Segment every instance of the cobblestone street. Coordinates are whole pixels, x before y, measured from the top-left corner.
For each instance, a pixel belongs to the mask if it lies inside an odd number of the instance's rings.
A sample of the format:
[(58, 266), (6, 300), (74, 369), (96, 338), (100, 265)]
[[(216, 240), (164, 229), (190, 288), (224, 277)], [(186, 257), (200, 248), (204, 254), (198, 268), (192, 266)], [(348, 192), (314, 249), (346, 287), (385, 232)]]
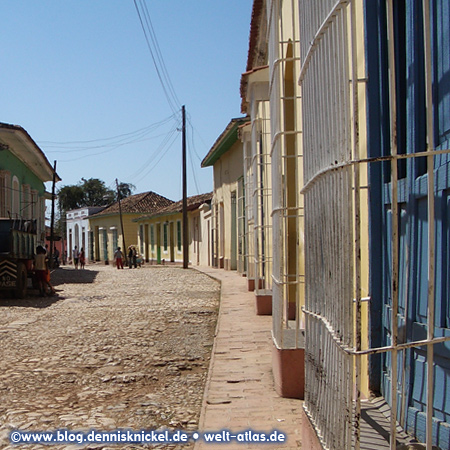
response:
[[(0, 362), (0, 449), (18, 449), (8, 441), (11, 429), (49, 431), (65, 429), (75, 431), (129, 429), (136, 430), (166, 427), (190, 430), (197, 429), (217, 316), (220, 285), (204, 274), (175, 267), (146, 267), (135, 269), (117, 270), (111, 266), (89, 265), (84, 271), (66, 267), (55, 271), (52, 277), (58, 296), (41, 298), (32, 291), (26, 300), (0, 298), (0, 343), (2, 356)], [(118, 449), (149, 448), (151, 446), (90, 444), (89, 449), (111, 448)], [(81, 447), (66, 445), (27, 445), (22, 447), (30, 450), (48, 448), (56, 450)], [(152, 445), (151, 448), (182, 448), (175, 445)], [(190, 444), (181, 447), (188, 450), (194, 446)]]

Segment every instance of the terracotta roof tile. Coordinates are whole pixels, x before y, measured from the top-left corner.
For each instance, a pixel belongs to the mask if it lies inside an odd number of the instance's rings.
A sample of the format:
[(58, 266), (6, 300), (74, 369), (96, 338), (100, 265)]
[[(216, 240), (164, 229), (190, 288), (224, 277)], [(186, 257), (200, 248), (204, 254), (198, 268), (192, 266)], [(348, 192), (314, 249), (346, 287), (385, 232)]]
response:
[[(167, 214), (171, 214), (179, 212), (182, 212), (182, 199), (180, 201), (172, 203), (171, 205), (163, 207), (157, 210), (150, 214), (147, 214), (144, 216), (136, 220), (147, 219), (153, 217)], [(213, 196), (212, 192), (209, 193), (193, 196), (187, 198), (187, 210), (190, 211), (196, 209), (203, 204), (211, 201)]]
[[(139, 214), (148, 213), (152, 213), (155, 211), (168, 206), (174, 203), (173, 201), (151, 191), (133, 195), (121, 200), (121, 207), (122, 213), (135, 213)], [(119, 203), (116, 202), (99, 213), (92, 217), (97, 217), (105, 215), (115, 214), (119, 213)]]

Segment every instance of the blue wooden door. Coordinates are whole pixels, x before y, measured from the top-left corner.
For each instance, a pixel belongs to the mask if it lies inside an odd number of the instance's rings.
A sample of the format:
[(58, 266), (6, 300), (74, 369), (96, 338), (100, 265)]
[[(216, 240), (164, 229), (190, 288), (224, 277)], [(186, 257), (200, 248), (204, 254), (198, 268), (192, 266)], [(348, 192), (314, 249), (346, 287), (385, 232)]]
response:
[[(428, 314), (428, 236), (427, 161), (425, 157), (415, 157), (398, 162), (398, 225), (399, 277), (398, 342), (409, 342), (426, 338)], [(394, 5), (395, 61), (396, 78), (395, 82), (397, 138), (398, 154), (420, 153), (427, 149), (423, 23), (422, 0), (395, 0)], [(371, 191), (371, 236), (372, 346), (391, 345), (392, 313), (392, 226), (391, 169), (390, 162), (372, 164), (370, 169)], [(367, 49), (368, 54), (369, 142), (369, 156), (390, 155), (390, 122), (385, 1), (366, 1)], [(449, 292), (450, 272), (449, 250), (450, 236), (450, 160), (447, 153), (435, 158), (434, 165), (435, 186), (434, 190), (436, 247), (435, 301), (436, 317), (434, 330), (435, 336), (450, 336), (450, 301)], [(450, 133), (450, 55), (449, 46), (450, 10), (448, 0), (430, 0), (431, 21), (433, 97), (434, 137), (438, 150), (448, 149)], [(425, 441), (426, 382), (427, 355), (424, 347), (399, 352), (396, 393), (398, 402), (398, 416), (403, 426), (420, 440)], [(435, 346), (433, 415), (434, 419), (434, 444), (446, 449), (450, 449), (450, 344), (446, 343)], [(371, 359), (371, 387), (380, 391), (390, 402), (392, 367), (391, 353)]]

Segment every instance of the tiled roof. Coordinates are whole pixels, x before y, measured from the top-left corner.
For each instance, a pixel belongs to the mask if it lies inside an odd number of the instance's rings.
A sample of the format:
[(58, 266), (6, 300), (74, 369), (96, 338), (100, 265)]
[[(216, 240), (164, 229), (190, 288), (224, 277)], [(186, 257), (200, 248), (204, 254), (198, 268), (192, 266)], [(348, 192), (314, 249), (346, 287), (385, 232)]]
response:
[[(143, 193), (132, 195), (122, 200), (121, 201), (121, 207), (122, 213), (138, 213), (136, 214), (152, 213), (155, 211), (168, 206), (174, 203), (173, 201), (151, 191)], [(119, 202), (116, 202), (99, 213), (90, 218), (113, 214), (119, 214)]]
[(266, 48), (264, 52), (260, 48), (258, 52), (258, 41), (260, 38), (260, 33), (266, 30), (261, 30), (261, 23), (265, 23), (261, 19), (264, 13), (265, 9), (265, 4), (264, 0), (254, 0), (252, 11), (252, 14), (250, 28), (249, 45), (247, 62), (246, 71), (249, 71), (258, 66), (264, 65), (266, 57)]
[(268, 63), (267, 29), (266, 8), (266, 0), (254, 0), (253, 4), (251, 22), (250, 27), (249, 44), (247, 60), (246, 71), (241, 77), (240, 91), (241, 97), (241, 112), (246, 115), (248, 106), (246, 101), (247, 81), (247, 75), (258, 69), (266, 67)]
[[(182, 212), (182, 200), (174, 203), (170, 205), (157, 210), (150, 214), (146, 214), (145, 216), (141, 217), (137, 220), (147, 219), (158, 216), (175, 213)], [(187, 198), (187, 210), (190, 211), (199, 208), (202, 204), (210, 202), (212, 200), (213, 194), (212, 192), (209, 193), (193, 196)]]

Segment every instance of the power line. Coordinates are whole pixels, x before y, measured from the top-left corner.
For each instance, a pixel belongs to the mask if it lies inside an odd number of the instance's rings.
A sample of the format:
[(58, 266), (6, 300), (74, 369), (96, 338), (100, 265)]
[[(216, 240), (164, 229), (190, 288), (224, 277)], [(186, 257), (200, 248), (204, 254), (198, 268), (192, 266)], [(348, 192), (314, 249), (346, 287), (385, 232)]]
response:
[[(174, 114), (160, 121), (143, 128), (130, 132), (111, 137), (103, 138), (99, 138), (91, 140), (69, 141), (58, 142), (56, 141), (39, 141), (39, 145), (45, 146), (47, 148), (58, 148), (64, 150), (50, 150), (46, 153), (55, 153), (60, 152), (69, 153), (73, 151), (84, 151), (94, 149), (110, 147), (116, 147), (119, 145), (125, 145), (129, 143), (140, 142), (151, 138), (143, 139), (143, 138), (160, 127), (168, 123), (172, 120), (176, 120), (176, 115)], [(157, 137), (162, 135), (157, 135)]]
[(156, 167), (162, 159), (168, 152), (171, 148), (177, 137), (176, 134), (168, 144), (166, 150), (162, 153), (160, 157), (147, 172), (146, 172), (135, 182), (139, 182), (140, 181), (156, 168)]
[(165, 65), (151, 20), (148, 9), (144, 0), (139, 0), (142, 11), (142, 15), (136, 0), (134, 0), (134, 4), (137, 11), (143, 32), (159, 79), (169, 106), (174, 114), (179, 113), (180, 107), (179, 108), (180, 102), (177, 97)]
[[(150, 173), (167, 153), (175, 141), (177, 134), (177, 127), (175, 126), (167, 133), (165, 138), (154, 152), (150, 156), (145, 163), (141, 164), (139, 169), (128, 177), (126, 177), (133, 180), (140, 175), (145, 171), (145, 173), (139, 178), (135, 181), (137, 182), (139, 181)], [(160, 155), (159, 159), (155, 163), (155, 158)], [(148, 169), (152, 163), (154, 164)]]
[[(188, 118), (188, 120), (191, 130), (192, 130), (191, 137), (192, 149), (195, 155), (198, 159), (200, 162), (204, 159), (202, 158), (201, 158), (197, 152), (194, 140), (194, 132), (196, 132), (196, 131), (189, 116)], [(202, 141), (206, 148), (206, 145), (203, 140)], [(200, 138), (202, 137), (199, 134)], [(198, 132), (197, 133), (198, 135)]]

